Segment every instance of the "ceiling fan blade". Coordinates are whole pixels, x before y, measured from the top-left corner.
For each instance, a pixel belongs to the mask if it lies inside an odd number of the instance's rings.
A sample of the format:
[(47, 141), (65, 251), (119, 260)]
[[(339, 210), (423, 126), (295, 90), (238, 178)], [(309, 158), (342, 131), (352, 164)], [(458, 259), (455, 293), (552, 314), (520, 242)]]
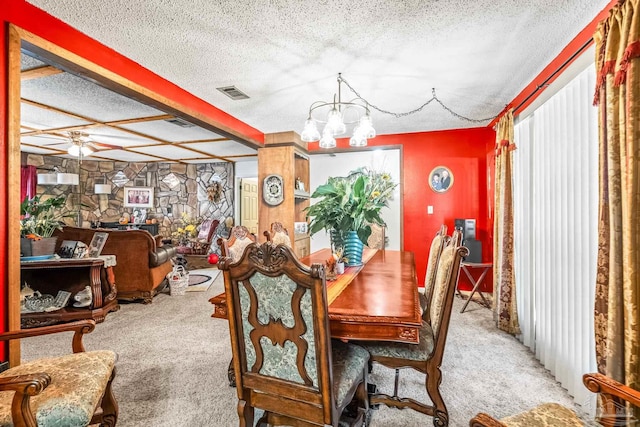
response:
[(86, 144), (89, 145), (99, 150), (100, 149), (104, 150), (113, 149), (122, 149), (123, 147), (121, 146), (103, 143), (92, 141)]

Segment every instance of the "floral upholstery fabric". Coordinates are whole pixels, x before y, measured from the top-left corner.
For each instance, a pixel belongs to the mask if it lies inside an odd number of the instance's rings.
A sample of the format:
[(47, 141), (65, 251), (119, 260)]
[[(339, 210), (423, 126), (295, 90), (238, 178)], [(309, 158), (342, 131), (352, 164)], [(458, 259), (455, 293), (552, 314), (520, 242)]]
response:
[[(294, 316), (291, 305), (293, 294), (299, 286), (286, 275), (274, 277), (269, 277), (256, 272), (249, 280), (248, 286), (252, 287), (257, 297), (257, 317), (260, 324), (266, 325), (275, 320), (280, 320), (285, 327), (292, 328), (295, 324)], [(298, 349), (296, 345), (290, 341), (286, 341), (284, 347), (277, 344), (273, 345), (269, 338), (264, 336), (260, 338), (260, 345), (265, 359), (258, 373), (304, 384), (302, 377), (298, 371), (296, 365)], [(308, 347), (304, 362), (307, 375), (311, 378), (314, 386), (318, 386), (314, 330), (311, 295), (306, 289), (300, 301), (300, 309), (303, 320), (306, 326), (306, 332), (301, 336), (307, 343)], [(250, 338), (250, 333), (254, 329), (249, 320), (250, 300), (245, 281), (239, 288), (243, 333), (246, 350), (247, 370), (251, 370), (256, 360), (255, 350)]]
[(363, 347), (374, 357), (385, 357), (417, 361), (426, 361), (434, 348), (434, 336), (431, 327), (424, 321), (419, 332), (419, 344), (417, 345), (408, 343), (386, 342), (373, 341), (369, 342), (358, 342)]
[[(435, 279), (436, 277), (438, 261), (440, 254), (443, 242), (444, 236), (437, 234), (432, 241), (429, 253), (429, 256), (426, 270), (424, 291), (425, 295), (429, 295), (433, 288)], [(422, 306), (422, 298), (421, 301), (421, 306), (423, 310), (426, 310), (427, 299), (425, 296), (424, 301), (425, 306)]]
[(239, 261), (243, 254), (246, 247), (253, 242), (249, 237), (245, 237), (238, 239), (236, 239), (233, 245), (229, 247), (229, 255), (233, 260), (235, 262)]
[(275, 245), (280, 244), (284, 245), (288, 247), (291, 247), (291, 241), (288, 235), (283, 231), (279, 231), (274, 233), (272, 240)]
[(509, 427), (529, 427), (533, 426), (540, 427), (576, 427), (590, 425), (599, 425), (597, 424), (586, 424), (578, 418), (575, 412), (556, 403), (547, 403), (534, 408), (526, 412), (499, 420)]
[(341, 407), (345, 400), (348, 392), (356, 381), (363, 376), (364, 369), (367, 369), (367, 365), (369, 358), (369, 353), (362, 347), (355, 345), (344, 343), (338, 340), (332, 340), (333, 384), (333, 390), (335, 399), (338, 407)]
[(434, 285), (433, 294), (430, 307), (429, 306), (431, 325), (435, 335), (437, 335), (441, 320), (443, 308), (446, 296), (447, 287), (449, 279), (449, 275), (455, 256), (456, 247), (453, 245), (448, 245), (442, 252), (438, 265), (436, 277)]
[[(48, 374), (51, 378), (51, 383), (42, 393), (30, 399), (31, 407), (39, 427), (76, 427), (89, 425), (90, 421), (106, 387), (113, 370), (116, 360), (116, 354), (111, 351), (94, 351), (67, 355), (59, 357), (46, 358), (23, 364), (2, 373), (0, 377), (6, 377), (43, 372)], [(11, 411), (11, 405), (14, 393), (9, 391), (2, 391), (0, 395), (0, 426), (12, 426)]]

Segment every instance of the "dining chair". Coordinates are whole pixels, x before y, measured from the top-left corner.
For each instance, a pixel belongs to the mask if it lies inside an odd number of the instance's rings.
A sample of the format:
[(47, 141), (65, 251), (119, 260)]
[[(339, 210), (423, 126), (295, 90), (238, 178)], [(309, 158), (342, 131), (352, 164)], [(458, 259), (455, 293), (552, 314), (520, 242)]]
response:
[(470, 427), (541, 427), (556, 426), (567, 427), (591, 425), (601, 425), (607, 427), (640, 425), (640, 421), (633, 414), (631, 410), (626, 404), (627, 402), (636, 407), (640, 407), (640, 391), (628, 387), (604, 375), (597, 373), (583, 374), (583, 384), (591, 391), (599, 394), (601, 405), (595, 420), (595, 424), (590, 424), (591, 420), (584, 421), (572, 410), (556, 403), (545, 403), (525, 412), (498, 420), (485, 413), (478, 413), (469, 423)]
[(257, 238), (253, 234), (249, 232), (248, 228), (244, 226), (234, 226), (231, 231), (229, 239), (220, 238), (218, 243), (221, 249), (222, 255), (230, 257), (235, 261), (238, 261), (241, 257), (245, 248), (250, 244), (256, 242)]
[[(367, 387), (367, 365), (370, 355), (362, 347), (330, 339), (324, 266), (317, 264), (307, 267), (299, 262), (289, 247), (266, 242), (262, 244), (253, 243), (248, 245), (238, 263), (227, 257), (222, 258), (218, 266), (223, 271), (228, 310), (229, 327), (238, 398), (237, 411), (241, 427), (254, 425), (254, 409), (259, 408), (265, 411), (258, 424), (298, 426), (326, 425), (337, 426), (340, 421), (355, 426), (363, 425), (368, 408)], [(357, 407), (350, 419), (340, 418), (343, 411), (353, 399)]]
[[(429, 313), (429, 321), (423, 321), (419, 334), (419, 344), (386, 342), (376, 341), (359, 343), (369, 351), (372, 361), (396, 370), (393, 396), (377, 392), (370, 396), (370, 405), (381, 404), (402, 409), (409, 408), (433, 417), (433, 424), (440, 427), (448, 425), (449, 418), (447, 409), (439, 389), (442, 378), (440, 368), (444, 352), (455, 290), (461, 259), (468, 254), (468, 249), (461, 245), (461, 232), (457, 229), (445, 246), (439, 260), (430, 303), (428, 307)], [(399, 368), (411, 368), (426, 375), (425, 382), (426, 391), (433, 404), (422, 403), (410, 397), (398, 397)]]
[(102, 426), (115, 426), (118, 418), (118, 406), (112, 391), (112, 382), (115, 376), (117, 355), (113, 351), (103, 350), (86, 352), (82, 340), (83, 335), (94, 330), (96, 323), (92, 320), (83, 320), (74, 322), (1, 333), (0, 341), (7, 341), (62, 332), (74, 332), (72, 340), (72, 354), (33, 360), (8, 369), (0, 374), (0, 425), (22, 427), (51, 426), (85, 426), (98, 423)]
[(382, 225), (375, 223), (370, 224), (371, 229), (371, 233), (367, 241), (367, 246), (372, 249), (376, 249), (383, 250), (386, 245), (386, 225)]
[(434, 284), (436, 277), (438, 263), (443, 249), (449, 238), (447, 235), (447, 226), (443, 224), (438, 231), (432, 240), (427, 263), (424, 286), (424, 293), (419, 293), (419, 300), (423, 315), (423, 320), (429, 322), (429, 310), (426, 309), (428, 308), (432, 297)]
[(271, 231), (267, 230), (263, 233), (267, 240), (275, 244), (283, 244), (291, 248), (291, 242), (288, 231), (281, 223), (276, 221), (271, 224), (270, 230)]

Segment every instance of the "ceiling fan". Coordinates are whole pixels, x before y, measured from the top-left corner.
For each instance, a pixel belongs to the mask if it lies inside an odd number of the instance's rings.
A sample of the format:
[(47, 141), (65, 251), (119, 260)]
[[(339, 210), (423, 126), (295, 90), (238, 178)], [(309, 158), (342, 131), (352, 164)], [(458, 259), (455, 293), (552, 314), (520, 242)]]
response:
[(70, 155), (77, 157), (85, 157), (91, 155), (95, 150), (104, 149), (120, 149), (123, 147), (93, 141), (88, 134), (80, 131), (67, 131), (68, 134), (70, 145), (67, 151)]

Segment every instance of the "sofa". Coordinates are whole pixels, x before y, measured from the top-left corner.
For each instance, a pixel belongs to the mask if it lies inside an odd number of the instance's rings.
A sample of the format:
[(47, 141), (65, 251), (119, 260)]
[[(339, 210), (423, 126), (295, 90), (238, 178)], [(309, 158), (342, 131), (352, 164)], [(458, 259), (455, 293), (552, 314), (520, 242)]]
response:
[(171, 245), (157, 244), (160, 240), (153, 237), (148, 231), (136, 229), (126, 230), (102, 229), (103, 228), (90, 229), (66, 226), (61, 230), (57, 230), (53, 235), (58, 237), (56, 244), (56, 252), (64, 239), (80, 241), (89, 246), (95, 232), (106, 232), (109, 236), (100, 254), (105, 255), (112, 254), (116, 256), (116, 265), (114, 269), (118, 300), (141, 300), (145, 303), (151, 303), (154, 295), (158, 292), (158, 288), (172, 268), (171, 259), (176, 256), (176, 248)]

